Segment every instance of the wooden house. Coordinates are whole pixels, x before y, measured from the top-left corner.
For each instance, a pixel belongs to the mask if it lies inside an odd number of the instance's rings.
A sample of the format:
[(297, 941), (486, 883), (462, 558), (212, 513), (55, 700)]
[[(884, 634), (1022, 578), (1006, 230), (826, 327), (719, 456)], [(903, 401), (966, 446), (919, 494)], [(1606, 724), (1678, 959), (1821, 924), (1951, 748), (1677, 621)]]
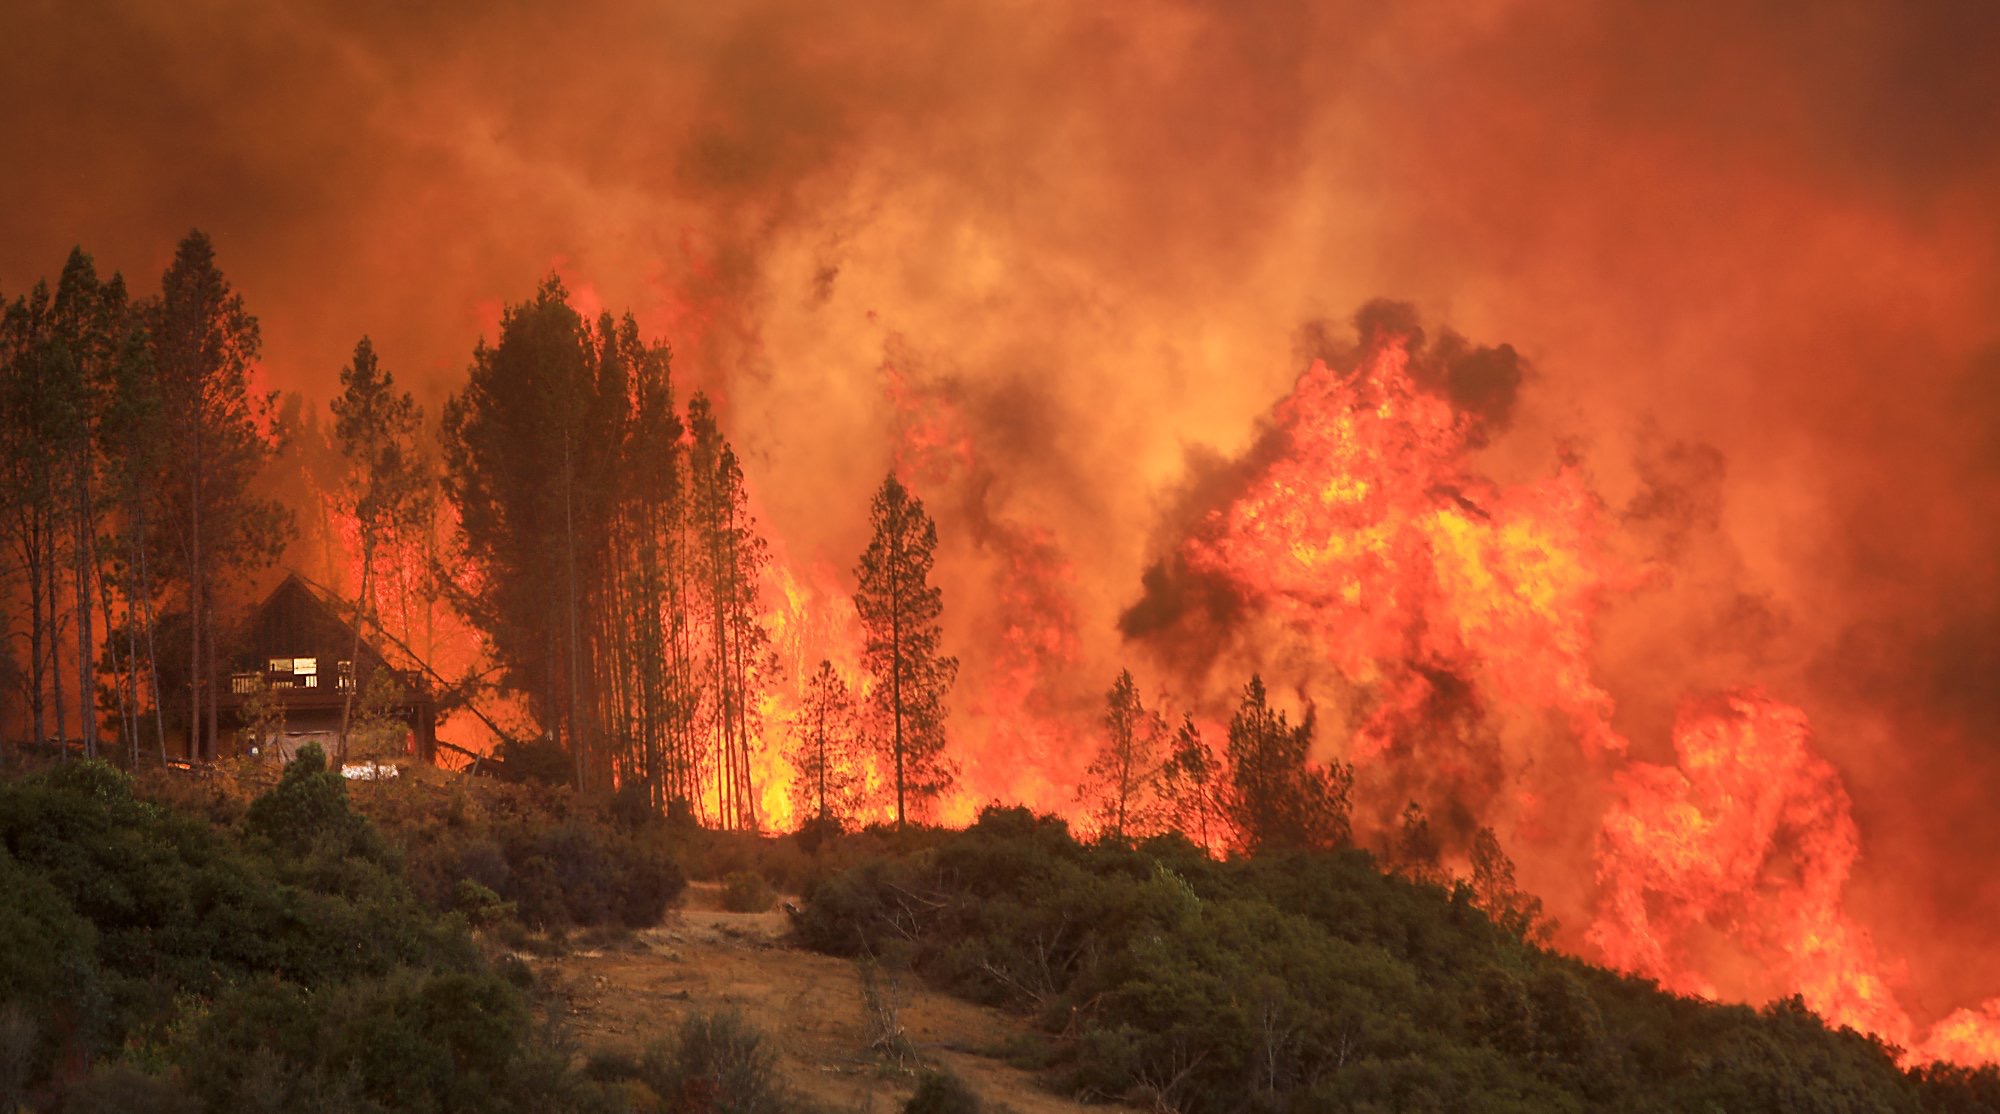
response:
[(242, 738), (260, 753), (288, 757), (305, 742), (319, 742), (331, 758), (337, 752), (344, 704), (353, 692), (357, 715), (361, 705), (360, 695), (379, 679), (388, 714), (408, 726), (403, 753), (427, 763), (434, 759), (436, 706), (429, 684), (419, 671), (394, 669), (365, 637), (357, 641), (345, 606), (327, 600), (295, 574), (288, 575), (252, 613), (217, 699), (217, 727), (225, 740)]

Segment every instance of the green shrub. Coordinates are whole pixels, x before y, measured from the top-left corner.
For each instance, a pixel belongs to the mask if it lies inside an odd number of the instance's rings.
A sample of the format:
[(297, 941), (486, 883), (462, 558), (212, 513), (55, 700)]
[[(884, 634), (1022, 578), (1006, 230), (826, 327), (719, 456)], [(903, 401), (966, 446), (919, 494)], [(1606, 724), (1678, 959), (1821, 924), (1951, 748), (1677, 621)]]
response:
[[(100, 763), (77, 762), (0, 784), (0, 999), (13, 1008), (0, 1011), (0, 1110), (30, 1091), (50, 1094), (61, 1110), (613, 1109), (559, 1054), (533, 1043), (518, 972), (484, 970), (460, 916), (441, 917), (418, 902), (367, 821), (348, 809), (344, 791), (309, 754), (253, 806), (242, 827), (220, 829), (133, 795), (130, 780)], [(563, 1096), (557, 1107), (516, 1106), (529, 1095)], [(470, 891), (470, 905), (491, 911), (493, 894)]]
[(1369, 855), (1355, 850), (1291, 853), (1214, 863), (1179, 839), (1149, 841), (1141, 848), (1078, 845), (1061, 822), (1013, 809), (989, 809), (964, 833), (935, 834), (899, 853), (862, 861), (811, 886), (798, 931), (809, 947), (858, 957), (904, 948), (916, 973), (948, 992), (1025, 1012), (1053, 1036), (1060, 1087), (1070, 1093), (1198, 1114), (1253, 1111), (1440, 1109), (1482, 1111), (1785, 1109), (1897, 1111), (1974, 1109), (2000, 1072), (1903, 1074), (1878, 1040), (1831, 1030), (1796, 1003), (1757, 1011), (1691, 1002), (1535, 947), (1447, 889), (1384, 873)]
[(346, 783), (338, 771), (329, 769), (324, 751), (317, 743), (306, 743), (288, 764), (278, 785), (253, 801), (246, 815), (247, 829), (298, 856), (322, 847), (336, 856), (381, 860), (386, 852), (371, 826), (349, 807)]
[(751, 871), (736, 871), (724, 877), (721, 895), (723, 907), (729, 911), (739, 913), (760, 913), (770, 910), (775, 903), (775, 895), (761, 874)]
[(490, 888), (468, 877), (459, 881), (454, 894), (453, 909), (466, 917), (468, 923), (477, 929), (514, 919), (518, 910), (515, 903), (506, 901)]

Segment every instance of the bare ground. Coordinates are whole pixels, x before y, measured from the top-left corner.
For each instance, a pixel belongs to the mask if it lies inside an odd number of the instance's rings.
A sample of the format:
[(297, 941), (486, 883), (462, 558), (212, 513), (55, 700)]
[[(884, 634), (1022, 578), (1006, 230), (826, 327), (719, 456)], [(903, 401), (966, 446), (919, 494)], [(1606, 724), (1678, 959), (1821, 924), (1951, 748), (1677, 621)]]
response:
[[(646, 1047), (673, 1034), (688, 1011), (733, 1008), (764, 1034), (779, 1056), (779, 1069), (798, 1091), (837, 1110), (896, 1112), (914, 1091), (919, 1062), (949, 1068), (994, 1108), (1029, 1114), (1120, 1111), (1131, 1107), (1081, 1104), (1053, 1093), (1035, 1073), (1007, 1062), (1006, 1050), (1033, 1046), (1037, 1040), (1024, 1020), (927, 990), (912, 975), (896, 980), (884, 995), (898, 1006), (891, 1013), (869, 1008), (857, 964), (791, 945), (784, 912), (744, 914), (723, 911), (716, 884), (694, 883), (666, 922), (614, 947), (578, 951), (549, 962), (567, 992), (570, 1028), (585, 1049), (641, 1054)], [(899, 1023), (910, 1053), (874, 1045), (886, 1022)]]

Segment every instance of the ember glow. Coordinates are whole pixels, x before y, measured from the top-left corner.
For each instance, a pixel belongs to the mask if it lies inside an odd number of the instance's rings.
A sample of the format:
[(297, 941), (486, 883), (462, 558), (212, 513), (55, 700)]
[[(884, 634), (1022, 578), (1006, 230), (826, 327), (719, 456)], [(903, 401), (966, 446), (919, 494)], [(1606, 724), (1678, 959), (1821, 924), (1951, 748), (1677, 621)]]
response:
[[(1744, 5), (1321, 4), (689, 5), (604, 2), (463, 16), (423, 6), (202, 0), (181, 20), (140, 5), (12, 4), (0, 11), (0, 144), (14, 170), (0, 212), (0, 293), (18, 294), (78, 243), (142, 288), (198, 225), (263, 328), (266, 382), (321, 415), (355, 339), (366, 333), (433, 421), (506, 307), (556, 272), (585, 312), (631, 310), (648, 338), (670, 343), (677, 398), (705, 391), (743, 465), (750, 510), (771, 550), (758, 601), (774, 659), (747, 745), (757, 824), (771, 832), (797, 825), (788, 750), (808, 677), (824, 659), (857, 695), (869, 685), (852, 597), (871, 491), (893, 470), (937, 518), (945, 651), (962, 659), (947, 735), (960, 776), (934, 817), (962, 824), (995, 799), (1086, 819), (1075, 789), (1101, 736), (1106, 686), (1129, 667), (1152, 708), (1193, 717), (1213, 746), (1253, 671), (1290, 713), (1315, 712), (1317, 757), (1356, 765), (1356, 840), (1379, 848), (1409, 802), (1421, 804), (1456, 867), (1488, 826), (1561, 924), (1557, 945), (1689, 994), (1756, 1003), (1787, 995), (1926, 1058), (2000, 1061), (2000, 809), (2000, 248), (2000, 85), (1993, 6), (1864, 0), (1768, 15)], [(382, 556), (375, 606), (412, 652), (454, 678), (492, 664), (474, 629), (422, 590), (454, 525), (445, 505), (435, 533)], [(353, 532), (301, 435), (270, 482), (301, 514), (286, 564), (341, 593), (358, 583)], [(533, 732), (526, 702), (489, 694), (485, 710), (507, 731)], [(442, 737), (483, 751), (492, 732), (460, 715)]]

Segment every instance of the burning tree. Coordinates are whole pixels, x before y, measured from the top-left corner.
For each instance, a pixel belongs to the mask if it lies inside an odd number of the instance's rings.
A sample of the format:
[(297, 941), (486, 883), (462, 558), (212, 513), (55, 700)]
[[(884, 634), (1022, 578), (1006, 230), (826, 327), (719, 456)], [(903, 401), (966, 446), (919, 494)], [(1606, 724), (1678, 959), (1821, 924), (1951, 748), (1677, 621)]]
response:
[(1076, 798), (1090, 806), (1102, 835), (1119, 840), (1130, 834), (1149, 834), (1156, 825), (1161, 808), (1159, 781), (1165, 765), (1160, 753), (1164, 747), (1166, 730), (1162, 716), (1144, 706), (1130, 670), (1122, 670), (1106, 697), (1105, 739), (1085, 773)]
[(937, 538), (935, 525), (919, 501), (891, 472), (872, 502), (871, 517), (874, 533), (857, 566), (856, 609), (865, 630), (864, 656), (874, 679), (870, 700), (879, 722), (880, 741), (893, 765), (898, 829), (904, 827), (908, 799), (929, 800), (944, 792), (956, 775), (956, 766), (944, 755), (945, 698), (957, 674), (957, 658), (940, 654), (941, 591), (929, 584)]

